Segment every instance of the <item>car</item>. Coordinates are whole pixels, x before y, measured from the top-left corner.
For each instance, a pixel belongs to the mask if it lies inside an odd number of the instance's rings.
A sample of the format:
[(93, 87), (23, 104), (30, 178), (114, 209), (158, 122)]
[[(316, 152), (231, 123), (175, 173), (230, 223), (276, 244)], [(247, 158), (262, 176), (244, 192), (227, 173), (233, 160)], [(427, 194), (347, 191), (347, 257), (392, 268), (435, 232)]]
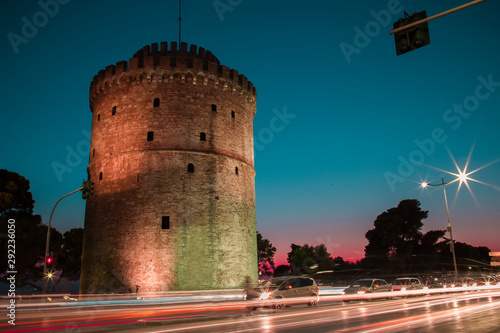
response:
[(402, 278), (397, 278), (397, 279), (393, 281), (392, 286), (393, 291), (402, 291), (419, 289), (423, 289), (425, 287), (424, 286), (418, 278), (410, 277), (404, 277)]
[(372, 278), (365, 279), (360, 279), (356, 281), (344, 290), (344, 295), (355, 294), (362, 294), (380, 292), (392, 292), (392, 287), (384, 279)]
[(439, 276), (428, 276), (428, 277), (424, 279), (424, 286), (428, 288), (429, 289), (443, 289), (451, 286), (451, 282), (449, 282), (446, 278)]
[(499, 281), (493, 276), (489, 276), (485, 275), (487, 276), (482, 276), (476, 277), (475, 281), (477, 286), (482, 286), (487, 287), (495, 285), (500, 285)]
[[(262, 282), (254, 288), (249, 288), (246, 292), (245, 299), (263, 301), (263, 304), (259, 304), (248, 308), (254, 310), (258, 307), (264, 306), (265, 307), (279, 308), (285, 306), (289, 306), (292, 304), (302, 303), (302, 298), (304, 303), (310, 306), (318, 304), (319, 298), (319, 288), (314, 279), (308, 277), (290, 276), (286, 276), (282, 277), (277, 277)], [(291, 302), (286, 302), (288, 298)]]

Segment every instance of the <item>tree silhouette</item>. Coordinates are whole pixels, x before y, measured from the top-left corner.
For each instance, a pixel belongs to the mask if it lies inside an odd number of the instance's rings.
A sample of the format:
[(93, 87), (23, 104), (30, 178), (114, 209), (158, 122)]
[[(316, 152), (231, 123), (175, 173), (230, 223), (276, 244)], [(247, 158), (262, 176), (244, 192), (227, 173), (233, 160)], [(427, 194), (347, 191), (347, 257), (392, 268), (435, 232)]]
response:
[(273, 276), (276, 277), (287, 275), (291, 274), (290, 273), (290, 266), (288, 265), (278, 265), (274, 271), (274, 272)]
[(55, 260), (54, 269), (61, 272), (59, 278), (51, 289), (53, 292), (64, 277), (65, 279), (75, 281), (80, 279), (83, 238), (83, 228), (74, 228), (62, 234), (62, 245), (57, 253)]
[(307, 244), (300, 246), (295, 244), (291, 244), (291, 250), (287, 256), (291, 269), (292, 273), (297, 275), (310, 274), (320, 271), (332, 269), (333, 261), (331, 254), (327, 250), (326, 245), (322, 244), (315, 246), (311, 246)]
[(271, 243), (268, 239), (263, 238), (261, 234), (257, 231), (257, 239), (258, 261), (258, 265), (259, 275), (268, 276), (273, 276), (274, 267), (274, 256), (276, 252), (276, 249)]
[[(14, 221), (15, 229), (15, 262), (13, 267), (8, 267), (9, 262), (5, 260), (0, 261), (0, 272), (4, 273), (9, 270), (16, 270), (16, 285), (20, 287), (28, 285), (38, 288), (33, 282), (39, 281), (43, 275), (43, 265), (47, 227), (42, 224), (42, 219), (40, 215), (33, 215), (34, 203), (30, 189), (29, 181), (24, 177), (14, 172), (2, 169), (0, 172), (0, 225), (1, 229), (0, 234), (7, 235), (8, 230), (9, 220)], [(9, 238), (4, 237), (0, 239), (0, 254), (2, 258), (7, 258), (8, 250), (8, 242)], [(63, 236), (52, 227), (51, 234), (53, 241), (54, 249), (60, 248), (62, 237)], [(8, 276), (4, 275), (2, 279), (4, 281)]]
[(397, 207), (388, 209), (387, 211), (379, 215), (374, 222), (375, 228), (368, 231), (365, 236), (369, 242), (365, 249), (365, 255), (366, 259), (379, 260), (385, 261), (389, 258), (397, 260), (395, 261), (403, 262), (411, 256), (414, 250), (418, 245), (423, 236), (420, 230), (423, 225), (422, 220), (428, 217), (428, 211), (421, 210), (419, 201), (415, 199), (407, 199), (400, 202)]

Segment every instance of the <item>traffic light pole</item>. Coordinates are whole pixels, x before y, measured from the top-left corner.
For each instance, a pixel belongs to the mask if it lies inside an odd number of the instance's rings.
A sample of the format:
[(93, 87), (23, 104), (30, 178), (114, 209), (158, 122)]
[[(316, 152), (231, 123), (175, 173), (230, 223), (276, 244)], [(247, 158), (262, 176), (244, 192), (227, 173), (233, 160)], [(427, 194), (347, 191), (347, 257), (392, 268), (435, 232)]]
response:
[(457, 7), (435, 15), (412, 23), (407, 25), (402, 26), (396, 29), (391, 30), (389, 34), (395, 34), (413, 27), (418, 25), (435, 19), (452, 13), (460, 10), (477, 4), (485, 1), (487, 0), (476, 0)]
[(82, 187), (69, 193), (60, 198), (59, 199), (54, 206), (51, 213), (49, 220), (46, 239), (45, 258), (44, 256), (43, 283), (42, 294), (46, 294), (47, 280), (47, 259), (49, 251), (50, 235), (51, 222), (54, 211), (59, 202), (64, 198), (69, 196), (83, 189), (83, 185)]

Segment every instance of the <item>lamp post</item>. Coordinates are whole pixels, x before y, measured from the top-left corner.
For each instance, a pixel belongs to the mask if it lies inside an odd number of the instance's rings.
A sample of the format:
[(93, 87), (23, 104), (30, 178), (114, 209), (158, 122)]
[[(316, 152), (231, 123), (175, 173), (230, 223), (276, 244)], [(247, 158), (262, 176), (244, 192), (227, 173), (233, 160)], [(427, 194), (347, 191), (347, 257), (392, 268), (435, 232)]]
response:
[(447, 217), (448, 222), (447, 229), (450, 235), (449, 241), (450, 243), (450, 248), (452, 253), (455, 272), (455, 276), (458, 276), (458, 272), (455, 253), (454, 244), (455, 240), (453, 238), (452, 233), (452, 229), (450, 221), (449, 211), (445, 186), (451, 182), (449, 182), (445, 183), (443, 178), (442, 177), (442, 182), (439, 184), (432, 184), (425, 182), (424, 181), (421, 185), (424, 189), (428, 186), (442, 186), (443, 188), (445, 202)]

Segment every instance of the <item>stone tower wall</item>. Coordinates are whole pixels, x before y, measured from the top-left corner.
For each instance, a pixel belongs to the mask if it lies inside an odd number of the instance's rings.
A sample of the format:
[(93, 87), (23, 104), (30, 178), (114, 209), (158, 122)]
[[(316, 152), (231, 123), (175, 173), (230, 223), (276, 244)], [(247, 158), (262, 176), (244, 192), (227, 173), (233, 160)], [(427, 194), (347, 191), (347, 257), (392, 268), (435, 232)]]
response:
[(209, 51), (182, 43), (180, 50), (174, 42), (169, 49), (166, 43), (144, 47), (127, 62), (122, 61), (99, 72), (92, 82), (90, 89), (90, 105), (93, 116), (89, 169), (89, 177), (94, 183), (94, 194), (87, 200), (81, 286), (81, 292), (134, 291), (137, 284), (142, 291), (231, 288), (240, 287), (248, 275), (254, 282), (257, 277), (254, 168), (253, 159), (253, 120), (256, 110), (256, 92), (251, 83), (236, 71), (222, 65)]

